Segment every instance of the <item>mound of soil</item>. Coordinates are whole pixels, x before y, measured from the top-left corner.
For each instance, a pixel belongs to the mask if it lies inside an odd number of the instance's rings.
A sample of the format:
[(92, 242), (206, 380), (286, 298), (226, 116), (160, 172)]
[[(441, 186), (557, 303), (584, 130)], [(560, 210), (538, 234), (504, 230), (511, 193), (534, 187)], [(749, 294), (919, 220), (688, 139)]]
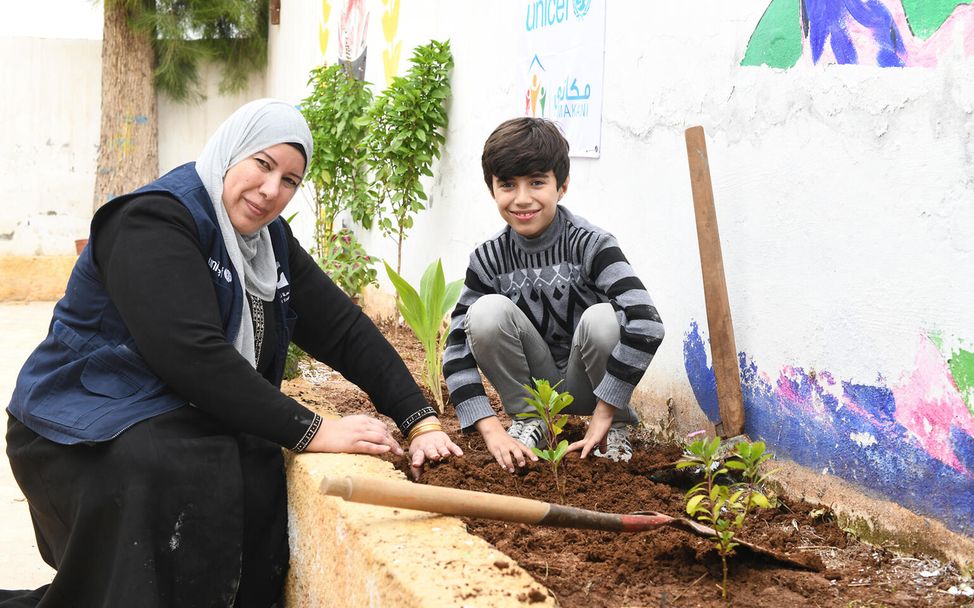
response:
[[(958, 591), (970, 589), (951, 566), (925, 556), (905, 556), (857, 541), (839, 528), (826, 509), (781, 498), (776, 508), (754, 513), (741, 536), (745, 541), (768, 548), (808, 565), (810, 570), (783, 565), (741, 550), (729, 560), (728, 602), (721, 598), (722, 562), (711, 541), (670, 527), (630, 534), (553, 528), (471, 519), (466, 520), (469, 531), (487, 540), (522, 566), (555, 595), (561, 607), (576, 608), (645, 606), (662, 607), (719, 607), (730, 605), (760, 608), (803, 607), (971, 607), (974, 600)], [(634, 439), (635, 457), (627, 464), (569, 454), (558, 473), (565, 478), (564, 496), (557, 490), (546, 462), (533, 463), (514, 475), (504, 472), (487, 452), (479, 434), (460, 435), (451, 405), (440, 418), (466, 456), (427, 466), (420, 483), (517, 496), (600, 511), (619, 513), (658, 511), (678, 518), (684, 515), (684, 492), (698, 480), (689, 472), (668, 466), (680, 458), (679, 447), (654, 444), (648, 434)], [(375, 412), (364, 393), (322, 365), (304, 363), (304, 378), (288, 383), (285, 390), (313, 407), (324, 401), (338, 408), (341, 415)], [(423, 357), (421, 348), (408, 328), (395, 329), (386, 324), (381, 327), (419, 380)], [(584, 436), (584, 419), (573, 419), (566, 430), (570, 441)], [(405, 470), (405, 459), (395, 459), (393, 464)], [(496, 394), (489, 394), (498, 412)], [(525, 605), (538, 599), (525, 597)]]

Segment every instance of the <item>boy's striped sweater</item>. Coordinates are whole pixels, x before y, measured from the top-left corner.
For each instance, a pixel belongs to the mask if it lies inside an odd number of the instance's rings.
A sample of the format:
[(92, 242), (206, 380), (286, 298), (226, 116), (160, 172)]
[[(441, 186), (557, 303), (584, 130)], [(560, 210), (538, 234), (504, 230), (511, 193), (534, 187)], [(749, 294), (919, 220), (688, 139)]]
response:
[(453, 312), (443, 360), (444, 376), (462, 428), (466, 430), (480, 419), (494, 415), (485, 393), (477, 366), (469, 346), (464, 327), (466, 311), (480, 296), (497, 293), (508, 297), (523, 311), (548, 345), (556, 362), (562, 367), (567, 361), (573, 335), (584, 310), (598, 302), (611, 302), (620, 323), (620, 340), (608, 360), (606, 374), (595, 390), (595, 396), (618, 409), (628, 405), (635, 386), (642, 377), (665, 335), (663, 325), (650, 296), (626, 259), (613, 236), (560, 206), (552, 223), (539, 237), (527, 239), (519, 235), (509, 226), (474, 250), (471, 255), (461, 296)]

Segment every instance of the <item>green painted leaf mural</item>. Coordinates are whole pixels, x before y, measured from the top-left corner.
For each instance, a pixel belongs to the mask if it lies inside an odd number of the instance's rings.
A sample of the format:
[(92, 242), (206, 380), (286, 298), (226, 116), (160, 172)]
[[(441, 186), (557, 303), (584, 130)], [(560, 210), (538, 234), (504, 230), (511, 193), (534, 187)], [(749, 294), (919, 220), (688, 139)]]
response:
[(772, 0), (750, 38), (745, 55), (741, 62), (741, 66), (758, 66), (765, 65), (776, 68), (790, 68), (796, 64), (802, 53), (802, 36), (800, 22), (800, 0)]
[(927, 335), (937, 348), (944, 352), (951, 375), (968, 409), (974, 418), (974, 352), (966, 350), (962, 348), (948, 349), (942, 336), (938, 331)]
[(902, 0), (902, 5), (912, 32), (916, 36), (921, 39), (927, 39), (935, 33), (946, 21), (957, 6), (971, 4), (974, 0)]

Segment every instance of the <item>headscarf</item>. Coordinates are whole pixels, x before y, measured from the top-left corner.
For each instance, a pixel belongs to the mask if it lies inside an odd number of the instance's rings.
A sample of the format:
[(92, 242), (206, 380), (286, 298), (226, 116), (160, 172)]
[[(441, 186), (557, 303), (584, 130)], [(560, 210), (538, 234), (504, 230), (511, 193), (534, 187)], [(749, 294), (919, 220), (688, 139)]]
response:
[(234, 347), (256, 368), (253, 322), (247, 295), (251, 293), (266, 301), (273, 300), (278, 280), (277, 267), (269, 232), (266, 226), (253, 234), (241, 235), (234, 229), (222, 200), (225, 175), (231, 167), (260, 151), (281, 143), (296, 143), (303, 147), (306, 159), (311, 159), (313, 150), (311, 133), (301, 113), (293, 106), (282, 101), (271, 99), (260, 99), (245, 104), (226, 119), (208, 141), (196, 163), (196, 170), (211, 199), (231, 262), (238, 275), (238, 284), (243, 296), (240, 326), (234, 340)]

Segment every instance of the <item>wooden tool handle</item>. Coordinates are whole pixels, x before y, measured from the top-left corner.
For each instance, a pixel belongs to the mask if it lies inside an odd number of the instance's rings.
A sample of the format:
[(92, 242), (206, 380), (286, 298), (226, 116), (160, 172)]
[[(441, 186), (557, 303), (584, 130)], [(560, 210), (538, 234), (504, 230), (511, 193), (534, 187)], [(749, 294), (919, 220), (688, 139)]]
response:
[(686, 129), (685, 134), (696, 222), (711, 350), (721, 422), (717, 427), (718, 434), (724, 438), (742, 434), (744, 430), (744, 411), (737, 354), (725, 277), (704, 131), (701, 126)]
[(445, 514), (531, 524), (539, 523), (548, 513), (549, 503), (523, 498), (426, 485), (408, 482), (367, 478), (350, 477), (326, 478), (321, 483), (322, 492), (329, 495), (339, 496), (349, 501)]
[(461, 516), (546, 526), (624, 532), (634, 532), (671, 524), (673, 518), (663, 514), (624, 515), (599, 512), (548, 503), (530, 499), (399, 481), (348, 477), (326, 478), (320, 484), (323, 493), (355, 502)]

